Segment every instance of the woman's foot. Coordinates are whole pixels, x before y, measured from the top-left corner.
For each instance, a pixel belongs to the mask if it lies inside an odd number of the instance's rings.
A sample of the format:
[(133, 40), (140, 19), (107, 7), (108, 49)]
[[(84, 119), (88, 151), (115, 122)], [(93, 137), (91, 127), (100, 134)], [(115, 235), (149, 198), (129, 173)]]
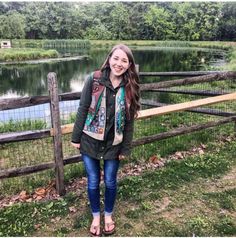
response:
[(93, 236), (101, 236), (100, 220), (100, 216), (95, 216), (93, 219), (90, 229), (90, 234)]
[(106, 235), (110, 235), (114, 233), (115, 231), (115, 222), (113, 221), (111, 216), (105, 216), (104, 221), (104, 226), (103, 233)]

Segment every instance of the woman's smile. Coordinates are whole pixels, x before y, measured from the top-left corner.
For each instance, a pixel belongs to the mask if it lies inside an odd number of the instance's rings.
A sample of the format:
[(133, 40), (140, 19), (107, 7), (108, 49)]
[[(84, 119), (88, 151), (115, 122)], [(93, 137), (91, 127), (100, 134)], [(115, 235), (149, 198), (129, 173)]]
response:
[(126, 53), (120, 49), (116, 49), (118, 50), (115, 50), (109, 60), (109, 61), (111, 72), (112, 75), (118, 77), (122, 75), (122, 74), (126, 72), (126, 71), (129, 67), (129, 61), (128, 57)]

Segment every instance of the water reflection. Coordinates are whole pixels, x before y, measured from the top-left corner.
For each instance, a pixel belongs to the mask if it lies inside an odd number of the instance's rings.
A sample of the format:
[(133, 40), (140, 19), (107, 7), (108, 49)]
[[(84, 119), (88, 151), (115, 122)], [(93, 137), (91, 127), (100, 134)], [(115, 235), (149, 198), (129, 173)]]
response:
[[(44, 95), (48, 93), (47, 88), (47, 74), (50, 72), (56, 72), (58, 76), (59, 92), (62, 93), (72, 91), (80, 91), (83, 85), (85, 79), (91, 71), (93, 71), (99, 68), (103, 62), (107, 54), (110, 49), (94, 49), (89, 52), (89, 57), (79, 60), (54, 63), (45, 63), (33, 65), (28, 65), (0, 66), (0, 97), (3, 98), (11, 93), (15, 96), (40, 95)], [(133, 49), (135, 59), (136, 63), (140, 65), (140, 71), (185, 71), (204, 70), (206, 66), (212, 64), (210, 63), (224, 60), (224, 55), (223, 51), (191, 49), (182, 49), (146, 47), (141, 49)], [(145, 82), (147, 79), (143, 78), (141, 82)]]
[[(69, 61), (54, 63), (46, 63), (30, 65), (0, 66), (0, 99), (4, 98), (24, 96), (44, 95), (48, 95), (47, 82), (47, 74), (50, 72), (56, 72), (58, 80), (59, 93), (81, 91), (86, 77), (93, 71), (100, 68), (107, 54), (110, 49), (93, 49), (89, 52), (89, 56), (81, 60)], [(208, 66), (219, 61), (224, 61), (224, 52), (214, 50), (183, 48), (179, 49), (167, 48), (148, 47), (140, 49), (133, 48), (133, 51), (136, 63), (140, 65), (140, 71), (144, 72), (153, 71), (188, 71), (203, 70)], [(8, 121), (12, 119), (13, 121), (28, 119), (41, 119), (45, 121), (50, 128), (50, 120), (49, 103), (41, 105), (5, 111), (0, 111), (0, 123)], [(79, 104), (79, 100), (67, 102), (60, 102), (61, 118), (67, 118), (71, 112), (75, 112)], [(166, 94), (152, 93), (142, 93), (142, 98), (148, 98), (157, 101), (168, 101), (168, 97)], [(142, 77), (141, 82), (159, 81), (168, 78), (160, 77), (156, 77), (148, 78)], [(61, 53), (66, 54), (66, 52)]]

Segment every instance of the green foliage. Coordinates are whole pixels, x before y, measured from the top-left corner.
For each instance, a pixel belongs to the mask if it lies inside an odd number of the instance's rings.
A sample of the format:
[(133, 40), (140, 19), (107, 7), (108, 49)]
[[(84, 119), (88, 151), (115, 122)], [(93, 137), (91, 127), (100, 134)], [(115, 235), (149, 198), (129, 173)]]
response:
[(217, 231), (220, 236), (235, 236), (236, 232), (236, 226), (235, 222), (232, 217), (225, 215), (220, 215), (219, 218), (219, 222), (215, 224), (214, 223), (214, 227)]
[(26, 203), (13, 205), (10, 207), (1, 209), (0, 216), (0, 236), (26, 236), (30, 234), (36, 230), (36, 225), (42, 226), (47, 223), (50, 219), (60, 215), (64, 215), (70, 212), (68, 208), (69, 204), (66, 200), (62, 199), (56, 201), (52, 201), (40, 203)]
[(224, 70), (236, 70), (236, 50), (234, 47), (229, 53), (229, 57), (228, 59), (229, 63), (225, 66), (224, 65)]
[(234, 204), (234, 203), (236, 196), (236, 189), (230, 189), (222, 192), (213, 192), (205, 194), (204, 197), (206, 200), (215, 201), (219, 204), (220, 208), (223, 209), (231, 211), (235, 211), (236, 209), (236, 204)]
[(201, 216), (195, 216), (197, 217), (193, 217), (188, 221), (186, 223), (187, 227), (189, 227), (189, 231), (190, 230), (192, 234), (196, 234), (198, 236), (202, 236), (204, 235), (204, 231), (210, 227), (212, 225), (209, 222), (207, 217)]
[(42, 44), (43, 46), (43, 48), (76, 48), (85, 49), (90, 47), (90, 42), (87, 40), (44, 40)]
[(29, 130), (37, 130), (46, 128), (46, 124), (44, 121), (40, 120), (29, 120), (31, 119), (19, 121), (15, 121), (12, 119), (6, 123), (0, 123), (0, 133), (13, 132)]
[(79, 216), (75, 219), (74, 226), (75, 229), (79, 229), (81, 228), (88, 227), (89, 225), (91, 216), (87, 210), (87, 213)]
[(16, 11), (10, 11), (5, 15), (0, 15), (0, 23), (1, 21), (0, 28), (0, 40), (2, 37), (2, 39), (6, 38), (7, 39), (20, 39), (25, 38), (25, 30), (24, 32), (25, 24), (25, 20), (24, 16)]
[(37, 59), (48, 58), (57, 58), (59, 55), (57, 51), (55, 50), (34, 49), (26, 48), (28, 49), (15, 49), (11, 48), (13, 49), (0, 49), (0, 61), (9, 61), (7, 62), (14, 61), (20, 61)]
[(144, 16), (145, 22), (149, 27), (153, 28), (155, 35), (153, 39), (158, 40), (165, 40), (172, 39), (173, 37), (173, 32), (174, 26), (172, 22), (171, 21), (171, 17), (170, 13), (163, 8), (156, 6), (151, 6), (148, 11)]
[(91, 29), (90, 27), (86, 33), (86, 38), (90, 39), (91, 40), (103, 40), (105, 38), (107, 40), (109, 40), (113, 38), (112, 33), (107, 29), (105, 25), (100, 23), (100, 24), (97, 25), (92, 27)]
[(28, 2), (26, 3), (2, 3), (0, 14), (0, 38), (4, 38), (11, 39), (15, 38), (40, 39), (72, 39), (123, 40), (127, 39), (144, 40), (151, 40), (155, 39), (166, 40), (170, 39), (175, 40), (232, 40), (236, 39), (235, 22), (235, 10), (236, 8), (234, 3), (194, 2), (171, 2), (167, 3), (155, 2), (150, 3), (148, 2), (127, 2), (95, 3), (87, 4), (71, 2)]
[[(145, 189), (146, 194), (158, 193), (161, 192), (161, 189), (169, 189), (174, 190), (186, 183), (193, 181), (200, 177), (203, 178), (209, 178), (223, 174), (228, 170), (233, 159), (231, 154), (231, 157), (228, 156), (227, 159), (223, 153), (219, 154), (217, 152), (213, 153), (208, 153), (203, 156), (198, 156), (200, 155), (190, 157), (183, 161), (173, 161), (169, 162), (165, 170), (159, 170), (155, 172), (148, 172), (139, 177), (129, 177), (120, 182), (119, 187), (119, 197), (126, 200), (129, 199), (133, 201), (140, 201), (143, 199), (142, 195)], [(232, 153), (233, 148), (227, 152)]]

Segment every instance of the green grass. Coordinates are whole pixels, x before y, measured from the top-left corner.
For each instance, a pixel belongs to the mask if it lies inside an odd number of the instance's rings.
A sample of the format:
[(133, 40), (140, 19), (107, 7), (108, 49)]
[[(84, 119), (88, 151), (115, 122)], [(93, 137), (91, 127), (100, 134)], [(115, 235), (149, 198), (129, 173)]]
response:
[(10, 49), (0, 49), (0, 61), (4, 61), (9, 62), (14, 61), (18, 61), (33, 60), (47, 58), (57, 58), (59, 55), (57, 51), (55, 50), (34, 49), (32, 48), (12, 48)]
[(15, 132), (19, 131), (36, 130), (44, 129), (47, 127), (46, 122), (45, 122), (42, 120), (34, 120), (26, 119), (28, 120), (15, 121), (12, 119), (5, 123), (0, 123), (0, 133)]
[(83, 48), (89, 48), (90, 46), (90, 42), (87, 40), (74, 39), (68, 40), (69, 39), (61, 40), (46, 40), (48, 39), (43, 40), (39, 40), (21, 39), (14, 39), (12, 40), (11, 40), (13, 49), (14, 48), (58, 48), (62, 47)]
[(141, 176), (128, 177), (121, 182), (119, 187), (119, 198), (125, 200), (130, 199), (130, 200), (138, 202), (146, 198), (142, 195), (146, 194), (145, 196), (150, 196), (157, 193), (162, 189), (169, 189), (173, 190), (177, 189), (181, 186), (186, 183), (192, 182), (198, 178), (210, 178), (217, 175), (218, 176), (225, 173), (230, 167), (233, 158), (225, 159), (223, 155), (216, 153), (211, 152), (202, 156), (194, 156), (189, 158), (185, 161), (171, 161), (165, 169), (154, 172), (148, 172)]
[(221, 192), (214, 192), (206, 193), (203, 198), (211, 203), (215, 204), (216, 203), (219, 208), (231, 211), (236, 211), (236, 206), (235, 202), (236, 196), (236, 188), (233, 189), (225, 190)]
[[(197, 132), (187, 135), (180, 136), (134, 148), (130, 160), (123, 163), (142, 163), (146, 161), (152, 156), (166, 157), (178, 151), (188, 150), (201, 144), (207, 145), (207, 151), (202, 155), (194, 155), (179, 161), (171, 161), (163, 168), (153, 172), (145, 171), (142, 175), (126, 177), (119, 183), (117, 207), (116, 211), (117, 231), (118, 236), (236, 236), (235, 210), (236, 206), (235, 187), (235, 175), (232, 180), (232, 184), (226, 184), (224, 178), (236, 166), (235, 159), (236, 144), (234, 139), (229, 143), (220, 139), (234, 134), (234, 124), (230, 123), (216, 128)], [(72, 195), (57, 202), (53, 201), (44, 203), (19, 204), (0, 210), (0, 236), (24, 236), (28, 235), (35, 236), (88, 236), (87, 230), (91, 219), (86, 198), (86, 191), (84, 191), (83, 196), (79, 198), (80, 209), (75, 216), (68, 216), (68, 205), (78, 205), (78, 197)], [(49, 139), (6, 144), (1, 146), (0, 164), (3, 169), (25, 166), (46, 162), (53, 160), (52, 141), (50, 137)], [(214, 116), (205, 116), (194, 113), (183, 112), (165, 116), (149, 118), (135, 123), (135, 138), (146, 136), (170, 130), (180, 126), (185, 126), (215, 120)], [(54, 176), (54, 171), (50, 170), (31, 175), (4, 180), (0, 181), (1, 194), (13, 194), (23, 189), (31, 192), (37, 187), (46, 185)], [(8, 125), (0, 125), (1, 132), (8, 131), (20, 130), (30, 127), (36, 129), (44, 126), (42, 122), (16, 124), (12, 122)], [(65, 166), (65, 179), (67, 183), (73, 178), (85, 175), (81, 163)], [(63, 135), (63, 152), (66, 157), (79, 153), (70, 146), (70, 135)], [(186, 101), (196, 97), (169, 95), (169, 100), (176, 103)], [(209, 89), (216, 88), (229, 89), (233, 84), (216, 82), (208, 85)], [(186, 46), (191, 43), (167, 42), (158, 42), (164, 46)], [(224, 110), (234, 110), (234, 104), (216, 104), (216, 108)], [(51, 224), (50, 219), (60, 217), (60, 225)], [(207, 43), (199, 43), (193, 47), (208, 47)], [(223, 43), (216, 42), (217, 47), (225, 47)], [(211, 192), (212, 184), (216, 186), (217, 190)], [(148, 42), (138, 42), (137, 45), (146, 45)], [(74, 115), (71, 115), (70, 121), (74, 122)], [(156, 42), (149, 42), (150, 45), (156, 46)], [(37, 231), (35, 225), (41, 224)], [(114, 45), (114, 41), (105, 43)], [(93, 44), (103, 44), (97, 41)], [(195, 89), (201, 88), (200, 84)]]
[(68, 194), (67, 196), (56, 201), (41, 202), (41, 203), (37, 202), (17, 204), (12, 206), (8, 208), (1, 209), (0, 218), (0, 236), (27, 236), (36, 230), (37, 226), (41, 227), (45, 226), (48, 222), (51, 222), (51, 219), (60, 216), (66, 216), (69, 212), (69, 207), (72, 202), (77, 204), (78, 200), (73, 194)]
[(236, 47), (235, 45), (232, 49), (232, 50), (229, 54), (228, 59), (228, 63), (222, 68), (225, 70), (230, 70), (235, 71), (236, 69)]
[(130, 46), (149, 46), (168, 47), (201, 47), (206, 48), (225, 49), (229, 50), (232, 46), (230, 42), (226, 42), (214, 41), (216, 42), (210, 41), (161, 41), (143, 40), (136, 41), (136, 40), (126, 40), (121, 41), (113, 40), (105, 40), (107, 41), (99, 40), (90, 40), (91, 44), (91, 46), (113, 46), (116, 44), (121, 43), (126, 44)]
[[(223, 143), (215, 142), (209, 143), (204, 155), (196, 155), (190, 156), (182, 160), (168, 162), (165, 167), (152, 172), (147, 170), (139, 176), (129, 176), (120, 181), (118, 187), (118, 197), (115, 214), (117, 225), (117, 231), (116, 236), (200, 236), (234, 236), (236, 233), (236, 225), (234, 217), (236, 205), (236, 184), (235, 175), (236, 163), (234, 155), (236, 148), (235, 140)], [(5, 236), (82, 236), (88, 236), (87, 230), (90, 224), (91, 218), (87, 202), (86, 188), (80, 197), (70, 192), (65, 198), (58, 201), (50, 201), (42, 203), (24, 203), (1, 209), (0, 216), (0, 235)], [(79, 208), (76, 214), (69, 216), (69, 206)], [(60, 221), (57, 225), (50, 221), (57, 216)], [(226, 176), (232, 177), (230, 183)], [(102, 198), (104, 195), (104, 189), (102, 189)], [(37, 230), (35, 225), (40, 225)]]
[(43, 48), (75, 48), (86, 49), (90, 48), (90, 42), (88, 40), (84, 40), (73, 39), (69, 40), (44, 40), (43, 44)]

